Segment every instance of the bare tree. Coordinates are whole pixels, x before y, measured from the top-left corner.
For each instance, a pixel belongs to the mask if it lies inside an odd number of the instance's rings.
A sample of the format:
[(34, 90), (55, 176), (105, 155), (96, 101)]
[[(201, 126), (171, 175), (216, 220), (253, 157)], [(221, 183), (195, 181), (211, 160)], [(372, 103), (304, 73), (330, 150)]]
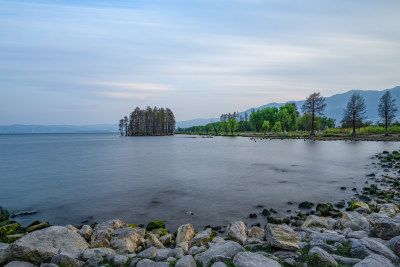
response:
[(344, 111), (343, 118), (341, 122), (344, 123), (350, 123), (351, 121), (353, 129), (352, 136), (356, 135), (355, 129), (357, 123), (362, 123), (362, 120), (366, 118), (366, 105), (364, 99), (359, 93), (355, 92), (350, 98)]
[(119, 131), (122, 137), (124, 134), (124, 119), (120, 119), (119, 122)]
[(380, 99), (380, 101), (378, 107), (378, 113), (381, 118), (385, 120), (385, 136), (388, 136), (388, 124), (390, 124), (393, 118), (395, 118), (398, 109), (396, 105), (396, 100), (392, 98), (390, 91), (387, 91)]
[(310, 135), (315, 135), (314, 129), (315, 123), (315, 116), (318, 115), (323, 115), (323, 112), (326, 106), (325, 100), (322, 95), (318, 92), (318, 93), (315, 92), (308, 96), (301, 108), (303, 113), (307, 114), (311, 114), (311, 130)]

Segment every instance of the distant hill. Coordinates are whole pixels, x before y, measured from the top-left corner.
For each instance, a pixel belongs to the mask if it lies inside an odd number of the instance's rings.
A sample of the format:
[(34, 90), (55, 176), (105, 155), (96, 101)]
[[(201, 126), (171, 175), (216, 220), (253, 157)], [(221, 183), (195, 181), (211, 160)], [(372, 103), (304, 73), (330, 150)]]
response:
[(118, 125), (110, 124), (99, 124), (95, 125), (84, 125), (80, 126), (68, 125), (0, 125), (0, 134), (23, 134), (32, 133), (36, 134), (45, 133), (116, 133), (118, 130)]
[[(396, 99), (396, 103), (400, 109), (400, 86), (399, 86), (381, 91), (375, 90), (354, 90), (346, 92), (347, 93), (337, 94), (325, 98), (327, 106), (324, 112), (325, 116), (336, 119), (336, 125), (338, 125), (342, 119), (343, 111), (347, 103), (351, 96), (355, 92), (359, 92), (364, 98), (366, 103), (368, 120), (375, 122), (380, 120), (377, 110), (380, 97), (387, 91), (389, 91), (392, 93), (392, 97)], [(210, 119), (194, 119), (193, 120), (177, 122), (176, 127), (186, 128), (191, 126), (204, 125), (208, 123), (212, 120), (219, 121), (219, 118)], [(243, 115), (246, 113), (250, 116), (252, 109), (258, 110), (259, 109), (263, 109), (269, 107), (279, 107), (284, 105), (289, 102), (294, 102), (298, 107), (300, 113), (301, 111), (301, 106), (304, 104), (304, 100), (300, 101), (289, 101), (285, 103), (271, 103), (261, 106), (257, 108), (251, 108), (238, 114)], [(400, 121), (400, 112), (396, 119)]]

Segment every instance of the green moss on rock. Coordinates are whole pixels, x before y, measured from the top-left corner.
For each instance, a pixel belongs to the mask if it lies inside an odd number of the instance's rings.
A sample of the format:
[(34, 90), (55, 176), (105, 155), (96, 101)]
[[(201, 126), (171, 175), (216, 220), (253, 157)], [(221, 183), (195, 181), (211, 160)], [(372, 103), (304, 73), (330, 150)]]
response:
[(158, 229), (165, 229), (165, 222), (163, 221), (151, 221), (151, 223), (150, 221), (146, 227), (146, 230), (149, 231), (155, 230)]
[(9, 244), (14, 242), (24, 236), (24, 234), (16, 234), (12, 235), (8, 235), (4, 238), (3, 239), (5, 243), (9, 243)]
[(14, 224), (9, 224), (5, 226), (1, 227), (0, 228), (0, 236), (4, 236), (11, 235), (17, 233), (21, 226), (19, 223), (12, 223)]

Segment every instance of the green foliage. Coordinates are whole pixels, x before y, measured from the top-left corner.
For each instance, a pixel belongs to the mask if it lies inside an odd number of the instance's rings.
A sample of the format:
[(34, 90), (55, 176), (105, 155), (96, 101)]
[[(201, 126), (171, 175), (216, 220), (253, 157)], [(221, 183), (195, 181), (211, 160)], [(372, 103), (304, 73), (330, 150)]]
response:
[(281, 122), (277, 122), (272, 128), (272, 132), (276, 133), (280, 133), (282, 131)]
[(224, 262), (228, 267), (235, 267), (234, 262), (233, 264), (233, 260), (228, 260)]
[(270, 128), (270, 124), (269, 121), (265, 121), (265, 119), (262, 126), (262, 128), (265, 133), (268, 132), (269, 128)]
[(233, 132), (237, 129), (238, 125), (238, 123), (234, 117), (229, 117), (227, 124), (228, 126), (229, 131), (233, 134)]
[(341, 255), (339, 256), (347, 257), (351, 257), (351, 256), (350, 252), (352, 247), (350, 243), (348, 242), (344, 243), (342, 243), (343, 247), (337, 247), (337, 250), (332, 252), (332, 254)]
[(146, 227), (146, 231), (150, 231), (158, 229), (165, 229), (165, 222), (163, 221), (151, 221), (151, 223), (150, 221)]

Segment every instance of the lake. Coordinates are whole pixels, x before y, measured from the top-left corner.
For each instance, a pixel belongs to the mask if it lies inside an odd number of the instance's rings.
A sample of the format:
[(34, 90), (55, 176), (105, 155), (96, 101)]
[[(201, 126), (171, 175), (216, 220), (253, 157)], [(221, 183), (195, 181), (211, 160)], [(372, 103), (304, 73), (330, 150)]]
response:
[[(109, 219), (118, 218), (130, 223), (145, 224), (152, 220), (165, 220), (167, 228), (175, 229), (182, 224), (191, 222), (200, 230), (206, 225), (224, 225), (237, 220), (248, 222), (264, 222), (265, 218), (248, 219), (249, 213), (258, 213), (262, 210), (257, 205), (273, 208), (284, 214), (290, 208), (294, 213), (298, 203), (307, 200), (318, 202), (335, 202), (352, 197), (351, 187), (362, 188), (367, 175), (375, 170), (371, 156), (382, 151), (399, 149), (399, 144), (394, 142), (365, 142), (335, 141), (329, 142), (294, 140), (254, 140), (243, 137), (223, 137), (205, 138), (181, 135), (160, 137), (121, 137), (116, 134), (39, 134), (35, 135), (0, 135), (0, 204), (11, 211), (38, 210), (37, 214), (15, 218), (26, 225), (36, 219), (60, 225), (100, 222)], [(343, 185), (348, 190), (340, 190)], [(288, 201), (295, 202), (289, 206)]]

